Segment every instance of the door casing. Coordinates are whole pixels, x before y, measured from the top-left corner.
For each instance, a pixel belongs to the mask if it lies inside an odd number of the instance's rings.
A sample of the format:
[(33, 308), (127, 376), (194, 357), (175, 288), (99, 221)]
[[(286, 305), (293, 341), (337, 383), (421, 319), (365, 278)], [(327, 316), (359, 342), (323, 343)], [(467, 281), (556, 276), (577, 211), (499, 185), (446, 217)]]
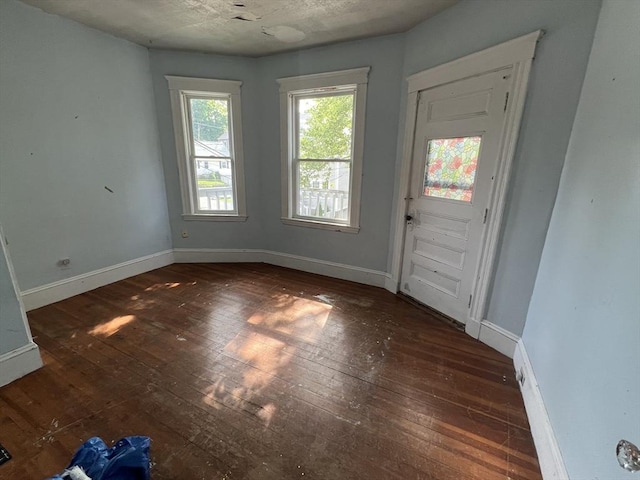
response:
[(471, 77), (486, 72), (511, 66), (514, 77), (506, 110), (506, 126), (500, 142), (497, 173), (490, 195), (487, 224), (480, 248), (480, 257), (475, 283), (472, 289), (472, 297), (465, 329), (469, 335), (478, 338), (483, 315), (486, 309), (489, 286), (491, 282), (513, 158), (523, 112), (530, 71), (537, 43), (544, 33), (542, 29), (451, 62), (408, 76), (408, 95), (399, 189), (396, 201), (394, 246), (392, 257), (391, 278), (386, 288), (398, 293), (403, 258), (406, 226), (405, 217), (407, 213), (419, 91)]

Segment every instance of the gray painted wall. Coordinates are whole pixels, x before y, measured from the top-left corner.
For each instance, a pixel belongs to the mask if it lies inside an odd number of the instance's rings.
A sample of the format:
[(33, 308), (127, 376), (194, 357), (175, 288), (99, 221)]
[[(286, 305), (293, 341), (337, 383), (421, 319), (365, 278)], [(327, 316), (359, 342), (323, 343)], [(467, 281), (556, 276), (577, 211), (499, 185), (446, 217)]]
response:
[[(262, 126), (260, 122), (261, 100), (257, 60), (250, 58), (155, 50), (151, 50), (150, 54), (152, 74), (166, 183), (167, 198), (174, 248), (263, 248), (265, 243), (262, 227), (262, 211), (261, 176), (263, 169), (264, 157), (260, 143), (260, 133)], [(169, 92), (165, 75), (188, 76), (243, 81), (241, 91), (245, 177), (247, 196), (247, 222), (239, 222), (183, 221), (182, 216), (182, 206)], [(188, 231), (189, 238), (182, 238), (182, 231)]]
[[(150, 54), (163, 156), (173, 242), (175, 248), (262, 248), (385, 271), (387, 253), (394, 169), (402, 62), (403, 36), (388, 36), (364, 41), (359, 41), (257, 59), (154, 50)], [(362, 197), (363, 203), (360, 233), (358, 235), (281, 225), (281, 180), (279, 88), (276, 78), (352, 68), (371, 65), (367, 103), (365, 159)], [(248, 219), (246, 223), (185, 221), (181, 218), (182, 211), (169, 94), (165, 78), (166, 74), (236, 80), (242, 80), (242, 106)], [(182, 230), (188, 231), (189, 238), (182, 238)]]
[[(12, 249), (12, 256), (21, 290), (27, 289), (112, 265), (170, 248), (171, 243), (147, 50), (12, 0), (2, 0), (0, 4), (0, 178), (0, 216)], [(71, 266), (62, 270), (55, 264), (61, 257), (71, 257)]]
[[(397, 136), (404, 36), (395, 35), (260, 58), (260, 77), (263, 85), (262, 126), (263, 168), (262, 175), (263, 197), (263, 212), (268, 249), (382, 271), (386, 270), (390, 228), (396, 148), (395, 141)], [(355, 68), (371, 65), (367, 94), (361, 211), (361, 228), (358, 234), (335, 232), (281, 224), (281, 215), (280, 134), (279, 87), (276, 78)]]
[(13, 282), (9, 267), (9, 260), (4, 248), (4, 239), (2, 236), (2, 229), (0, 226), (0, 241), (2, 244), (0, 247), (0, 356), (4, 354), (12, 351), (27, 344), (30, 339), (24, 320), (22, 307), (18, 299), (16, 289)]
[(574, 479), (630, 480), (635, 476), (617, 466), (614, 452), (617, 441), (624, 437), (640, 447), (640, 242), (640, 97), (637, 92), (640, 81), (640, 2), (605, 0), (602, 10), (567, 154), (557, 199), (548, 233), (523, 336), (523, 340), (530, 359), (570, 476)]
[[(508, 200), (495, 277), (486, 318), (519, 336), (522, 332), (555, 196), (600, 6), (599, 0), (566, 0), (562, 2), (534, 2), (522, 0), (485, 0), (461, 2), (403, 35), (387, 36), (255, 59), (158, 51), (150, 53), (162, 144), (174, 246), (205, 248), (261, 248), (383, 271), (387, 271), (392, 253), (393, 207), (396, 197), (403, 130), (398, 128), (405, 118), (406, 86), (403, 79), (408, 75), (543, 28), (547, 33), (540, 45), (533, 69)], [(358, 235), (283, 225), (280, 221), (280, 172), (279, 111), (277, 78), (358, 67), (372, 66), (368, 89), (361, 219), (361, 231)], [(243, 80), (243, 110), (249, 219), (246, 224), (213, 222), (183, 222), (180, 216), (181, 209), (169, 99), (164, 74), (186, 75)], [(182, 229), (189, 232), (189, 239), (181, 238)]]
[[(560, 2), (517, 0), (465, 0), (414, 28), (407, 34), (404, 64), (405, 76), (464, 56), (539, 29), (544, 29), (547, 33), (539, 44), (530, 79), (526, 105), (514, 161), (495, 273), (495, 278), (485, 318), (519, 336), (522, 332), (558, 184), (600, 6), (599, 0), (564, 0)], [(403, 112), (406, 104), (406, 82), (403, 88)]]
[[(566, 0), (562, 2), (533, 2), (522, 0), (464, 1), (402, 35), (387, 36), (256, 59), (153, 50), (149, 55), (144, 49), (10, 0), (0, 3), (0, 82), (0, 214), (11, 242), (20, 286), (23, 290), (170, 248), (262, 248), (383, 271), (389, 264), (400, 145), (405, 106), (405, 76), (543, 27), (547, 32), (535, 60), (496, 269), (496, 277), (487, 314), (489, 320), (518, 335), (522, 332), (599, 9), (599, 0)], [(354, 235), (280, 224), (280, 160), (278, 86), (276, 78), (356, 67), (370, 65), (360, 234)], [(242, 80), (248, 218), (247, 222), (183, 222), (166, 74)], [(55, 262), (66, 255), (72, 258), (71, 268), (62, 271)], [(160, 146), (166, 191), (160, 166)]]

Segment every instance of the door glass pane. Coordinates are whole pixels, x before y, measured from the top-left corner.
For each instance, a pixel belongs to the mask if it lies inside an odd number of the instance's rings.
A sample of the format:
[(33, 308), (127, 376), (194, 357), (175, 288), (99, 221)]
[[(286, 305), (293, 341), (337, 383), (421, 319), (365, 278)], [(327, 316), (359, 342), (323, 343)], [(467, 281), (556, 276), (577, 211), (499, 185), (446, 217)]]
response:
[(198, 208), (201, 211), (235, 211), (233, 188), (233, 176), (231, 160), (229, 158), (225, 159), (219, 159), (197, 158), (195, 161), (197, 184)]
[(317, 97), (303, 97), (297, 98), (296, 105), (298, 122), (297, 145), (298, 158), (315, 159), (351, 159), (354, 95), (351, 93), (343, 95), (336, 95)]
[(193, 146), (193, 155), (198, 156), (229, 157), (229, 128), (228, 99), (213, 98), (190, 98), (191, 125), (194, 145)]
[(427, 196), (459, 200), (468, 202), (472, 199), (475, 176), (481, 141), (481, 136), (435, 139), (429, 140), (424, 178), (424, 195)]
[(298, 161), (298, 183), (297, 216), (312, 217), (339, 221), (341, 223), (349, 221), (350, 162)]

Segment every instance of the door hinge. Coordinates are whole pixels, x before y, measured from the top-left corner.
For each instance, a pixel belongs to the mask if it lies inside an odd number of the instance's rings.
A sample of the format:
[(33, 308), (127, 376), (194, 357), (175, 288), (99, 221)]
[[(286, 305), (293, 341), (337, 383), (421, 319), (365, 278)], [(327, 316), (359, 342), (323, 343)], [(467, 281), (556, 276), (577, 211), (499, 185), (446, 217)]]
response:
[(488, 213), (488, 208), (486, 208), (484, 213), (483, 224), (486, 224)]
[(471, 307), (472, 299), (472, 293), (469, 298), (468, 307), (469, 308)]
[(508, 103), (509, 96), (509, 92), (506, 92), (505, 98), (504, 109), (503, 111), (506, 112)]

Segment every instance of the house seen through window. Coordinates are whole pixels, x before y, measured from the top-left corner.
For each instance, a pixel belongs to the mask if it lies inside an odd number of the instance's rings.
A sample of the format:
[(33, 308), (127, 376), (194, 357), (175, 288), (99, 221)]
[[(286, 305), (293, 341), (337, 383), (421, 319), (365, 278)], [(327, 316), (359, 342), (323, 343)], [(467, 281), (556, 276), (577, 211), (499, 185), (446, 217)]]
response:
[(233, 190), (233, 175), (230, 167), (229, 132), (229, 100), (225, 98), (188, 98), (193, 142), (193, 160), (195, 164), (198, 210), (203, 211), (231, 211), (235, 210)]
[(189, 219), (223, 219), (232, 220), (236, 217), (245, 219), (242, 165), (242, 152), (240, 112), (240, 82), (167, 76), (172, 97), (172, 103), (183, 203), (183, 216)]

